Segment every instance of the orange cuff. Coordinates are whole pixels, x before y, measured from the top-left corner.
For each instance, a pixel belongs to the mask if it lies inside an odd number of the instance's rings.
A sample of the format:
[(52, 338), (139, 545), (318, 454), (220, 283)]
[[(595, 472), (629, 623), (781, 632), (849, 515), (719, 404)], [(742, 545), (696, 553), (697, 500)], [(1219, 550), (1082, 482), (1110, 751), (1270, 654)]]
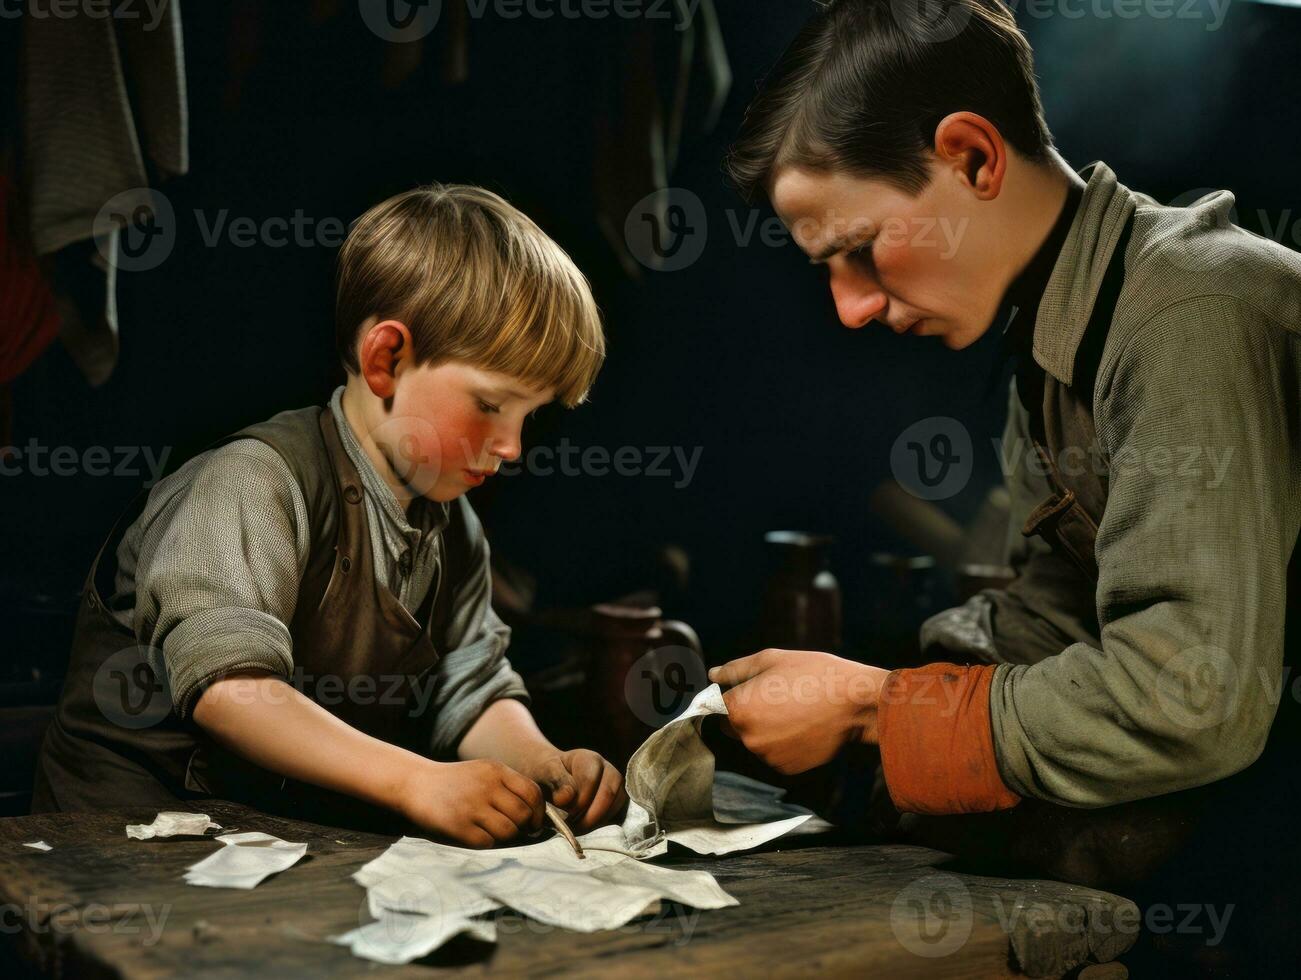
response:
[(1021, 799), (1006, 787), (997, 768), (990, 718), (989, 694), (996, 666), (965, 666), (941, 663), (890, 672), (882, 688), (878, 712), (879, 741), (885, 780), (894, 805), (902, 812), (945, 814), (986, 812), (1014, 807)]

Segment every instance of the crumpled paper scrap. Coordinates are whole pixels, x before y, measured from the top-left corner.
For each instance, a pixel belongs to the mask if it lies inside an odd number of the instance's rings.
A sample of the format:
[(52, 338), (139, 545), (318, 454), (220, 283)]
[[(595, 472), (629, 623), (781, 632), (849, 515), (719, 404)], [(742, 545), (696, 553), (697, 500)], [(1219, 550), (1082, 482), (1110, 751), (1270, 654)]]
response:
[(220, 825), (212, 821), (207, 814), (170, 811), (160, 811), (151, 824), (138, 824), (126, 825), (125, 831), (128, 838), (140, 840), (181, 835), (191, 835), (202, 836), (210, 829), (222, 829)]
[(268, 876), (289, 868), (303, 857), (307, 849), (307, 843), (287, 842), (263, 832), (244, 832), (223, 835), (215, 838), (223, 843), (223, 848), (189, 867), (183, 879), (190, 884), (214, 887), (249, 889), (255, 887)]
[(454, 916), (433, 916), (386, 911), (379, 919), (330, 940), (337, 944), (347, 946), (354, 955), (384, 964), (401, 965), (429, 954), (456, 935), (464, 933), (483, 942), (496, 942), (496, 930), (494, 922)]

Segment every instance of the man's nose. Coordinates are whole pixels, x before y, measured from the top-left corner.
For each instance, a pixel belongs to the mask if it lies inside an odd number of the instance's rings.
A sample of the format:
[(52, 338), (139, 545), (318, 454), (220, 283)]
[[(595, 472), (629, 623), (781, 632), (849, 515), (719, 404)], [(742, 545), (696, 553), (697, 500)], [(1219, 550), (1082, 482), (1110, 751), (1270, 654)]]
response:
[(843, 269), (838, 270), (832, 269), (830, 285), (839, 318), (844, 326), (851, 329), (861, 328), (884, 311), (888, 302), (886, 294), (874, 280), (860, 271)]

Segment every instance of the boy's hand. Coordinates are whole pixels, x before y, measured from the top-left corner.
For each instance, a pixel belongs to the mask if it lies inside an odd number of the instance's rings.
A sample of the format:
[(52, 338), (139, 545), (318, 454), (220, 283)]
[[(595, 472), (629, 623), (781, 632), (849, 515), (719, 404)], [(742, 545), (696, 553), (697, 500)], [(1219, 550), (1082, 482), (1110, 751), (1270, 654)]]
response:
[(596, 752), (584, 749), (577, 749), (562, 752), (556, 751), (540, 755), (529, 765), (523, 767), (524, 771), (542, 787), (551, 802), (567, 812), (571, 829), (578, 833), (584, 833), (605, 822), (614, 820), (622, 811), (627, 801), (622, 776), (617, 769)]
[(427, 762), (410, 772), (401, 791), (400, 810), (409, 820), (458, 844), (478, 848), (487, 848), (539, 829), (544, 818), (543, 795), (537, 783), (502, 763), (490, 759), (450, 763)]

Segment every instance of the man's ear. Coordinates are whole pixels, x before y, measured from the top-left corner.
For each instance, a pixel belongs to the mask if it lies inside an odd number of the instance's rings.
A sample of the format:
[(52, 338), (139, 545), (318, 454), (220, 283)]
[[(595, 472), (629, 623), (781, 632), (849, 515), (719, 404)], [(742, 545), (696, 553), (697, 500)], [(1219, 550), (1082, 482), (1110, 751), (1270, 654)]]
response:
[(387, 400), (393, 397), (396, 387), (396, 376), (400, 365), (412, 356), (412, 338), (406, 325), (399, 321), (390, 319), (376, 322), (364, 329), (359, 352), (359, 364), (361, 373), (372, 393), (378, 397)]
[(935, 130), (935, 153), (942, 167), (950, 168), (955, 175), (972, 189), (980, 200), (992, 200), (998, 196), (1006, 170), (1008, 150), (996, 126), (986, 118), (973, 112), (963, 111), (950, 114), (940, 121)]

